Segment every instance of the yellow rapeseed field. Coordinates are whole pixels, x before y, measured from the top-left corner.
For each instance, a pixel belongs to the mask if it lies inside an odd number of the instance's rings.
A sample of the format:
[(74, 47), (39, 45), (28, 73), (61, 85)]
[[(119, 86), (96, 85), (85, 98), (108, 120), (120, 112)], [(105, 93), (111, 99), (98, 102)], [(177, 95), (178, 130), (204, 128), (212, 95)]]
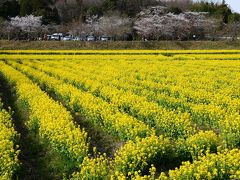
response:
[[(240, 50), (178, 50), (174, 51), (152, 50), (96, 50), (92, 51), (74, 50), (51, 51), (47, 50), (37, 51), (33, 50), (19, 51), (1, 50), (0, 55), (0, 73), (16, 91), (17, 100), (23, 102), (23, 106), (29, 113), (27, 124), (29, 130), (37, 132), (42, 139), (47, 140), (53, 150), (71, 159), (75, 167), (68, 172), (67, 179), (156, 179), (240, 179), (240, 173)], [(72, 114), (79, 115), (87, 121), (113, 137), (119, 139), (122, 143), (121, 147), (115, 150), (111, 157), (90, 145), (88, 135), (84, 128), (75, 123)], [(17, 158), (11, 160), (13, 164), (19, 164)], [(0, 169), (0, 173), (8, 174), (8, 170)], [(5, 138), (4, 133), (0, 133), (0, 140)], [(15, 136), (15, 131), (11, 130), (12, 136)], [(20, 151), (16, 150), (16, 157)], [(57, 98), (58, 102), (52, 98)]]

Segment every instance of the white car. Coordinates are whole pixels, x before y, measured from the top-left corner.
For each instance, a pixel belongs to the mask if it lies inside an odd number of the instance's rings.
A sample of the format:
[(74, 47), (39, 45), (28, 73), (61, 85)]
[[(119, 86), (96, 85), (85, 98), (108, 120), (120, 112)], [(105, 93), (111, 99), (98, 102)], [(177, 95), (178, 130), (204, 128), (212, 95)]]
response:
[(55, 33), (51, 35), (50, 40), (61, 40), (63, 38), (63, 34), (61, 33)]
[(63, 41), (69, 41), (73, 40), (72, 36), (65, 36), (64, 38), (63, 36)]
[(96, 38), (93, 36), (88, 36), (86, 40), (89, 41), (96, 41)]
[(108, 36), (101, 36), (100, 39), (102, 41), (109, 41), (110, 39), (110, 37)]

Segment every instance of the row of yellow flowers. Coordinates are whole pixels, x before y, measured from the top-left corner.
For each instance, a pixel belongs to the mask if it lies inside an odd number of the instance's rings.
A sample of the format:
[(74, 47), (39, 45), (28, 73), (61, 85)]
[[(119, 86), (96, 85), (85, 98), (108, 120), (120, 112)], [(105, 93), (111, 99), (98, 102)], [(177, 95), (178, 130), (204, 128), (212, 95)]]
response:
[(64, 157), (68, 157), (72, 163), (81, 163), (84, 157), (88, 154), (88, 150), (87, 133), (74, 123), (71, 115), (62, 105), (57, 102), (53, 100), (35, 84), (23, 74), (11, 67), (2, 62), (0, 62), (1, 67), (0, 71), (7, 80), (15, 87), (17, 96), (22, 105), (21, 109), (22, 108), (29, 113), (29, 118), (27, 124), (28, 129), (32, 132), (38, 133), (39, 137), (45, 140), (47, 140), (51, 147)]
[(0, 53), (19, 54), (120, 54), (118, 55), (125, 54), (157, 54), (155, 53), (164, 54), (239, 54), (240, 52), (240, 50), (0, 50)]
[(18, 137), (18, 133), (15, 131), (11, 116), (4, 108), (3, 110), (1, 99), (0, 100), (0, 179), (2, 180), (6, 180), (11, 179), (16, 172), (17, 170), (20, 166), (20, 162), (18, 158), (20, 152), (17, 143)]
[(219, 53), (220, 54), (215, 54), (211, 53), (203, 54), (200, 53), (196, 54), (188, 52), (182, 53), (170, 53), (166, 52), (139, 53), (114, 53), (86, 53), (81, 53), (65, 54), (53, 53), (53, 52), (49, 54), (47, 53), (33, 54), (35, 53), (25, 53), (19, 54), (9, 53), (5, 52), (7, 53), (0, 53), (0, 59), (34, 59), (49, 60), (47, 59), (56, 60), (72, 59), (79, 60), (79, 59), (86, 60), (90, 60), (94, 58), (98, 60), (110, 60), (108, 59), (115, 60), (162, 60), (160, 61), (168, 60), (176, 61), (177, 60), (185, 60), (183, 61), (194, 60), (196, 61), (201, 60), (238, 60), (240, 59), (239, 54), (239, 52), (235, 52), (223, 54)]

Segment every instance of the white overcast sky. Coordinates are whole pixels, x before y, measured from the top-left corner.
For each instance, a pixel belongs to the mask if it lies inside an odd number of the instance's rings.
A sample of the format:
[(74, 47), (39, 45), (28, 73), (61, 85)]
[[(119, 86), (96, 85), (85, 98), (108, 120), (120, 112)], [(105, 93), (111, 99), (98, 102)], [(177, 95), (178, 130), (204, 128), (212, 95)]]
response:
[(240, 0), (226, 0), (227, 4), (229, 4), (233, 11), (234, 10), (235, 12), (239, 12), (240, 14)]

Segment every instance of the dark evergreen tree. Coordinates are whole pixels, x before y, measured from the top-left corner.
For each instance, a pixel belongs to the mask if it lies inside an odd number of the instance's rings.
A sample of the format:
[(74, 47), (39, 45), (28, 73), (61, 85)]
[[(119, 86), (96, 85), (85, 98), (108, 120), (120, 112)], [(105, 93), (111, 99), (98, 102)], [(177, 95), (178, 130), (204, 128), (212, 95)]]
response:
[(43, 9), (39, 9), (39, 10), (34, 12), (34, 14), (38, 16), (42, 16), (42, 23), (46, 25), (51, 23), (60, 24), (60, 19), (58, 14), (58, 10), (56, 8), (52, 9), (48, 7), (47, 7)]
[(32, 14), (32, 4), (30, 0), (21, 0), (19, 1), (20, 7), (20, 14), (21, 16), (25, 16), (31, 14)]
[(169, 12), (176, 14), (179, 14), (183, 12), (182, 9), (181, 9), (177, 7), (171, 7), (168, 9), (168, 13)]
[(31, 0), (31, 4), (33, 12), (37, 11), (38, 10), (43, 9), (48, 6), (47, 5), (43, 0)]
[(8, 19), (10, 17), (14, 17), (20, 14), (19, 13), (20, 8), (18, 2), (15, 0), (1, 0), (0, 3), (0, 16), (4, 18), (4, 19)]
[(52, 3), (48, 0), (20, 0), (20, 14), (21, 16), (25, 16), (31, 14), (33, 14), (37, 16), (42, 16), (42, 20), (43, 24), (47, 24), (54, 23), (59, 24), (60, 22), (60, 20), (57, 9), (56, 8), (52, 9), (49, 6), (50, 3)]
[(104, 10), (115, 10), (117, 7), (117, 0), (105, 0), (103, 4)]

